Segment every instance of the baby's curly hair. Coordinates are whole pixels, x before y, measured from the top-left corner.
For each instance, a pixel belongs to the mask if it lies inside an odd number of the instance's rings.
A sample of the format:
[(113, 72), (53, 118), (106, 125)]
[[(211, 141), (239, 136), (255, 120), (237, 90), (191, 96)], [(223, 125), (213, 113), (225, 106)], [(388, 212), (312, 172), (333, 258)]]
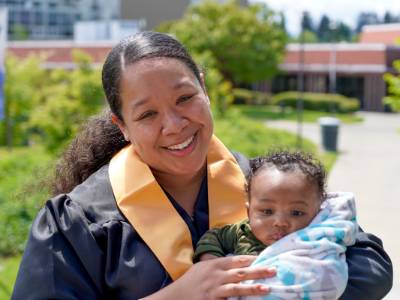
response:
[(266, 168), (274, 167), (283, 172), (288, 172), (299, 171), (303, 173), (309, 181), (311, 183), (317, 186), (321, 201), (325, 200), (326, 196), (326, 171), (322, 164), (310, 154), (299, 151), (284, 151), (283, 150), (270, 152), (264, 156), (257, 157), (250, 160), (251, 171), (246, 177), (247, 181), (246, 190), (249, 198), (250, 196), (252, 179), (256, 176), (259, 171)]

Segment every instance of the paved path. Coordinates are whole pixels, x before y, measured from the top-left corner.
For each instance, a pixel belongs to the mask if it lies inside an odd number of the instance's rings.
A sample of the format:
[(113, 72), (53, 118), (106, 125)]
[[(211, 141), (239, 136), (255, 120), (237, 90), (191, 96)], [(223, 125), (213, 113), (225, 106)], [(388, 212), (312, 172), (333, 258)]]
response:
[[(342, 124), (340, 128), (338, 144), (340, 155), (329, 175), (328, 182), (328, 190), (352, 191), (355, 195), (357, 200), (358, 220), (364, 230), (375, 234), (383, 240), (385, 248), (391, 257), (394, 267), (394, 285), (392, 291), (383, 299), (388, 300), (400, 300), (400, 294), (400, 157), (400, 114), (391, 114), (369, 113), (360, 113), (364, 118), (364, 122), (359, 124)], [(304, 136), (320, 144), (321, 140), (319, 126), (315, 124), (304, 124), (303, 131)], [(285, 129), (296, 132), (296, 123), (279, 121), (267, 122), (268, 126)]]

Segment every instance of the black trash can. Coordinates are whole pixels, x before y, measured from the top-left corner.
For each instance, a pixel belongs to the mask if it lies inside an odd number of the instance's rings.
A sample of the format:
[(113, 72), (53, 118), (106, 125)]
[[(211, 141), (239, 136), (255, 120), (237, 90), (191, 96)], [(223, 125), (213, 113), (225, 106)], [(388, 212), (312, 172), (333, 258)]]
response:
[(321, 128), (322, 140), (322, 145), (325, 151), (332, 151), (337, 152), (338, 136), (338, 134), (340, 122), (341, 121), (336, 118), (332, 117), (323, 117), (319, 119), (319, 123)]

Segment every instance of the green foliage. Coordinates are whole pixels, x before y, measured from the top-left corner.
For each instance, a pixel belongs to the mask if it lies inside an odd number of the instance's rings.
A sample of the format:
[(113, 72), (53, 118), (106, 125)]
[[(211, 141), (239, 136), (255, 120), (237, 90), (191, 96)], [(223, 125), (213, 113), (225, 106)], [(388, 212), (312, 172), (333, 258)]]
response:
[(96, 113), (103, 107), (104, 99), (100, 78), (100, 70), (92, 68), (89, 56), (81, 52), (73, 52), (73, 59), (77, 67), (72, 70), (57, 69), (45, 71), (41, 66), (42, 58), (30, 56), (22, 61), (9, 55), (6, 60), (5, 102), (5, 113), (6, 117), (2, 124), (0, 133), (2, 145), (6, 144), (7, 127), (11, 129), (11, 145), (18, 146), (27, 145), (35, 140), (45, 144), (48, 150), (56, 152), (64, 146), (76, 133), (87, 117)]
[(20, 256), (14, 256), (16, 257), (12, 257), (5, 259), (0, 259), (0, 300), (6, 300), (10, 299), (12, 290), (13, 288), (21, 258)]
[(21, 24), (15, 24), (11, 26), (11, 34), (10, 39), (13, 40), (28, 40), (29, 36), (29, 32), (26, 26), (25, 26)]
[(48, 185), (49, 170), (51, 170), (53, 165), (53, 160), (41, 147), (28, 147), (26, 148), (16, 149), (11, 152), (4, 149), (0, 149), (0, 231), (1, 235), (0, 244), (0, 256), (6, 256), (20, 253), (23, 249), (30, 225), (40, 206), (49, 194)]
[(267, 104), (271, 102), (271, 95), (262, 92), (256, 91), (240, 88), (235, 88), (234, 90), (233, 88), (234, 103), (237, 104), (245, 104), (262, 105)]
[(273, 105), (288, 106), (296, 109), (297, 102), (300, 96), (302, 97), (303, 101), (303, 105), (304, 109), (320, 111), (333, 112), (356, 112), (359, 108), (359, 101), (354, 98), (349, 98), (342, 95), (336, 94), (308, 93), (303, 93), (301, 96), (299, 92), (292, 91), (288, 91), (290, 92), (285, 92), (274, 95), (272, 101)]
[(260, 4), (254, 4), (247, 7), (241, 7), (234, 1), (226, 1), (223, 5), (216, 1), (206, 0), (190, 7), (181, 20), (161, 25), (157, 30), (166, 31), (174, 35), (188, 48), (191, 53), (202, 53), (209, 50), (216, 61), (216, 67), (223, 74), (226, 79), (235, 83), (250, 83), (272, 77), (276, 72), (284, 52), (286, 40), (286, 35), (276, 15), (265, 6)]
[[(264, 154), (270, 150), (279, 148), (290, 149), (296, 149), (297, 140), (296, 135), (283, 130), (273, 129), (267, 127), (260, 122), (254, 121), (243, 116), (237, 111), (231, 110), (228, 116), (222, 119), (215, 119), (215, 133), (224, 143), (228, 148), (242, 153), (249, 157), (253, 157)], [(316, 146), (308, 140), (303, 140), (303, 150), (316, 153)]]
[[(393, 111), (400, 111), (400, 75), (394, 75), (388, 73), (384, 75), (384, 79), (388, 85), (388, 92), (389, 96), (388, 96), (383, 99), (385, 104), (389, 104)], [(393, 63), (394, 68), (399, 72), (400, 72), (400, 60), (398, 60)]]
[(228, 108), (233, 101), (232, 90), (232, 86), (230, 82), (224, 79), (223, 75), (219, 71), (216, 67), (216, 63), (210, 51), (205, 51), (200, 54), (194, 54), (194, 58), (201, 67), (202, 71), (204, 75), (205, 83), (208, 95), (210, 99), (211, 103), (212, 110), (215, 116), (224, 116)]
[(101, 84), (100, 70), (92, 68), (89, 56), (85, 53), (77, 51), (73, 53), (73, 60), (77, 67), (73, 70), (58, 69), (49, 73), (48, 80), (31, 112), (29, 123), (30, 128), (37, 133), (36, 135), (49, 151), (56, 152), (63, 148), (78, 131), (81, 126), (86, 120), (90, 116), (100, 111), (104, 104), (104, 96)]
[(29, 131), (27, 127), (27, 123), (29, 119), (29, 115), (38, 99), (40, 92), (46, 83), (46, 72), (40, 67), (41, 59), (37, 57), (31, 56), (23, 60), (17, 58), (12, 56), (8, 56), (5, 61), (6, 75), (4, 89), (5, 95), (5, 120), (0, 123), (2, 129), (1, 134), (0, 145), (6, 145), (6, 126), (9, 132), (9, 141), (10, 145), (24, 145), (28, 144), (29, 136)]
[[(284, 109), (278, 106), (268, 105), (257, 106), (251, 105), (236, 105), (235, 109), (239, 110), (243, 115), (251, 119), (256, 120), (264, 121), (269, 120), (278, 120), (297, 121), (297, 111), (289, 107)], [(314, 111), (308, 110), (303, 110), (302, 118), (303, 122), (315, 123), (319, 121), (317, 120), (322, 117), (328, 116), (329, 114), (325, 112)], [(350, 113), (336, 113), (335, 116), (337, 118), (343, 123), (353, 123), (362, 122), (363, 118), (361, 116)]]

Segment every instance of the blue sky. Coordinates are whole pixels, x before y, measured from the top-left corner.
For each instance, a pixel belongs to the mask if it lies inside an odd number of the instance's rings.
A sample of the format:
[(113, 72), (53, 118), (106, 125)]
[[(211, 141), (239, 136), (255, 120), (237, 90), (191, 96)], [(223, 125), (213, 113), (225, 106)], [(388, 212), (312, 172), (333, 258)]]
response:
[(287, 28), (290, 33), (295, 34), (299, 32), (300, 17), (302, 12), (306, 10), (310, 12), (315, 22), (319, 21), (321, 15), (325, 13), (333, 20), (341, 20), (351, 26), (355, 25), (359, 13), (364, 11), (375, 12), (381, 17), (387, 10), (396, 15), (400, 15), (400, 0), (250, 0), (250, 2), (266, 2), (272, 9), (284, 12), (286, 16)]

